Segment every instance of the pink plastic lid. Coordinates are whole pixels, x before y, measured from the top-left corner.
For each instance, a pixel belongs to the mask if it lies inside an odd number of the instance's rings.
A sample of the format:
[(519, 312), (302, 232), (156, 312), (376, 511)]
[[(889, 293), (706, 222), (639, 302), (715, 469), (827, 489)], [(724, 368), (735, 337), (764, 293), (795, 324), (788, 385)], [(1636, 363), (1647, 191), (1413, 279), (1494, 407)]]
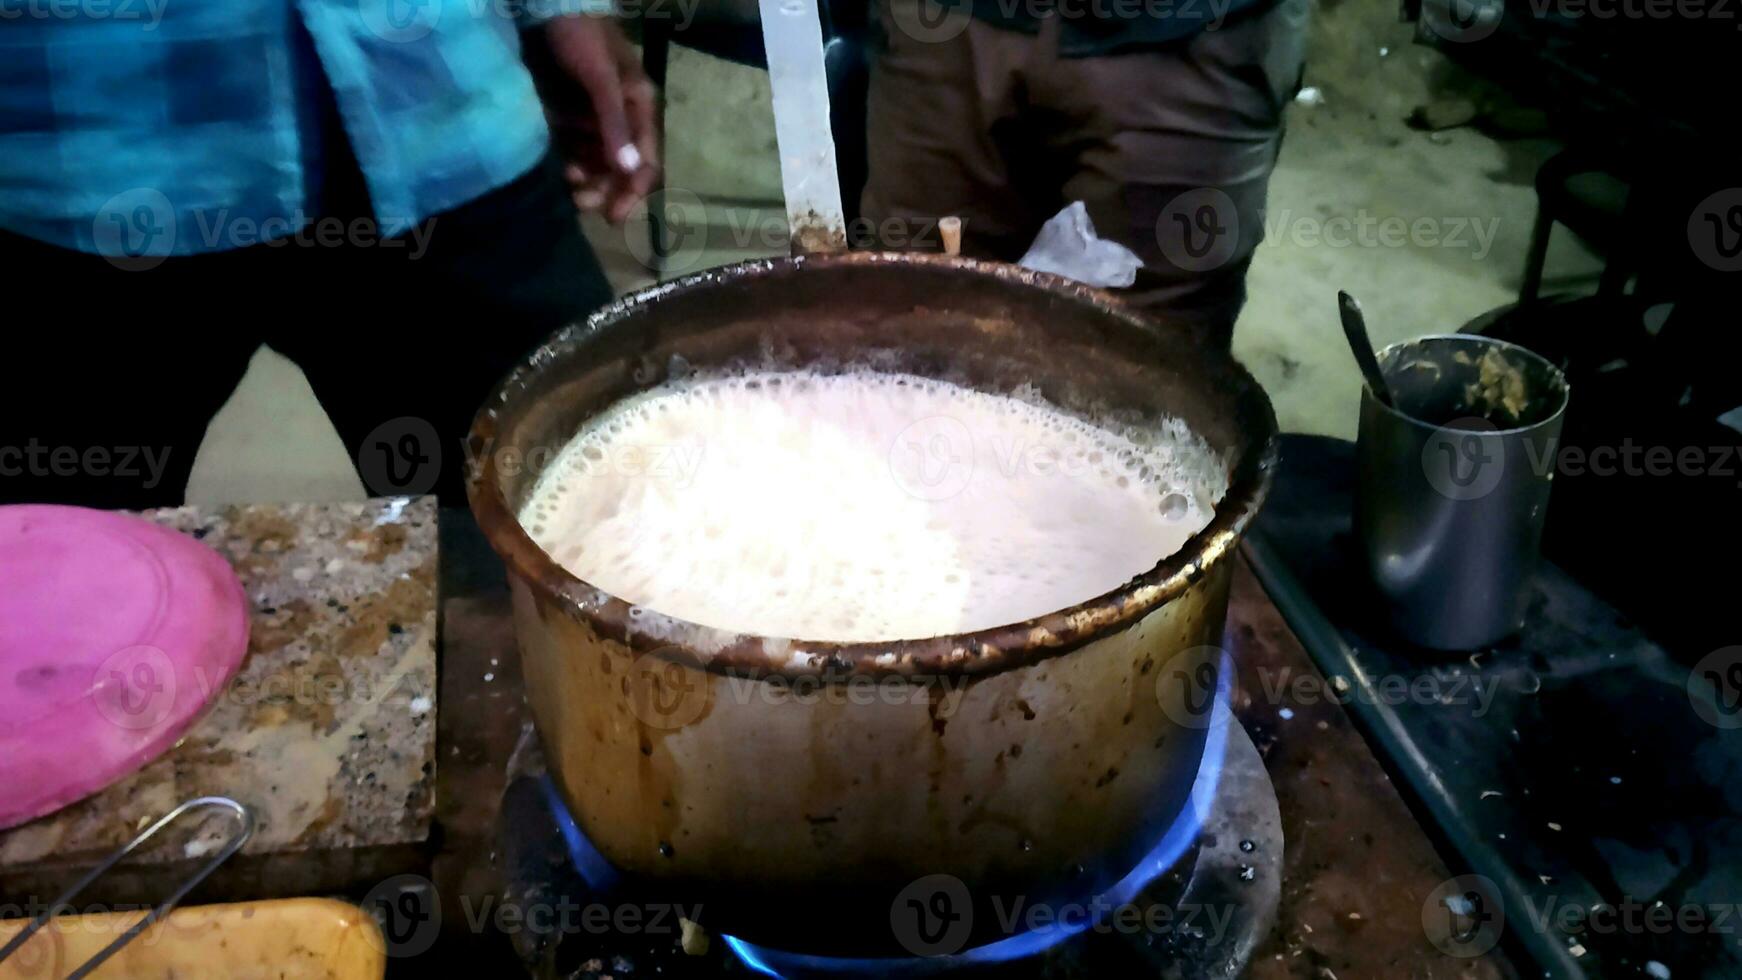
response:
[(248, 608), (241, 584), (225, 559), (190, 537), (126, 514), (64, 506), (0, 506), (0, 828), (14, 826), (74, 802), (133, 772), (169, 749), (233, 677), (247, 651)]

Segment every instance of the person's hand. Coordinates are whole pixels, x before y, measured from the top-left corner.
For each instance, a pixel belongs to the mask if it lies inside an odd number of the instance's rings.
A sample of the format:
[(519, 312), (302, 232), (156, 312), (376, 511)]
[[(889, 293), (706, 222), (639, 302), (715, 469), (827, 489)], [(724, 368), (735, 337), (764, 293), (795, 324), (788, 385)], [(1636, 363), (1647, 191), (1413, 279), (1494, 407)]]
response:
[(636, 203), (654, 187), (661, 162), (656, 90), (642, 71), (633, 49), (615, 22), (604, 16), (560, 16), (525, 34), (525, 58), (534, 76), (577, 207), (587, 211), (602, 211), (613, 224), (624, 221)]

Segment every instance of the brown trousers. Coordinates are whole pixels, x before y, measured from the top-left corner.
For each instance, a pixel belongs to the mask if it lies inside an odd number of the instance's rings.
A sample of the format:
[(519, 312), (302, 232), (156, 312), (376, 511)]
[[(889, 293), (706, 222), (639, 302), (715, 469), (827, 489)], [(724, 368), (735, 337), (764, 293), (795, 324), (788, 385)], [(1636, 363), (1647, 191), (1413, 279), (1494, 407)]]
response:
[(1008, 261), (1020, 258), (1044, 221), (1073, 200), (1083, 200), (1099, 235), (1131, 247), (1145, 262), (1127, 298), (1163, 319), (1185, 322), (1213, 342), (1226, 346), (1245, 296), (1244, 277), (1260, 239), (1267, 186), (1280, 146), (1284, 108), (1299, 88), (1309, 0), (1281, 0), (1266, 8), (1237, 15), (1178, 45), (1073, 59), (1058, 57), (1058, 16), (1048, 17), (1034, 35), (965, 18), (951, 26), (915, 20), (921, 0), (883, 0), (879, 19), (885, 40), (873, 61), (868, 108), (869, 178), (861, 210), (873, 223), (928, 222), (949, 214), (963, 218), (963, 253)]

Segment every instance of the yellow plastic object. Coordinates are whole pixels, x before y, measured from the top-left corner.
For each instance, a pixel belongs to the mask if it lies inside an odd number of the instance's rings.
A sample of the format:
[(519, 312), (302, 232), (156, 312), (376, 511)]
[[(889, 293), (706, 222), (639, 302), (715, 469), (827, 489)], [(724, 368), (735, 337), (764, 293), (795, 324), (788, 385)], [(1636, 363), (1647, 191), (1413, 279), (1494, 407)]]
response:
[[(292, 899), (178, 908), (132, 940), (91, 974), (92, 980), (350, 980), (379, 980), (385, 972), (385, 947), (375, 920), (358, 907), (332, 899)], [(0, 980), (58, 980), (77, 968), (145, 914), (141, 911), (62, 916), (55, 918), (0, 965)], [(19, 932), (29, 919), (0, 920), (0, 946)]]

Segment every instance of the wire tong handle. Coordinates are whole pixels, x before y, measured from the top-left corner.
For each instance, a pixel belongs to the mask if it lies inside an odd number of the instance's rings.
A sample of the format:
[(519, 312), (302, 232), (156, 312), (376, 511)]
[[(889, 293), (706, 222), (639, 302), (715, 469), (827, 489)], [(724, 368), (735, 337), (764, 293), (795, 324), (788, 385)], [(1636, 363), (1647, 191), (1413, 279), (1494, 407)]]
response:
[(160, 831), (186, 813), (196, 810), (229, 810), (236, 818), (236, 830), (214, 857), (181, 882), (169, 896), (114, 940), (68, 975), (67, 980), (78, 980), (88, 975), (130, 941), (174, 908), (189, 892), (238, 851), (253, 834), (256, 822), (254, 812), (247, 806), (227, 797), (210, 796), (197, 798), (181, 803), (91, 870), (61, 894), (42, 912), (0, 949), (0, 961), (4, 961), (21, 947), (75, 897), (118, 863), (138, 849)]

